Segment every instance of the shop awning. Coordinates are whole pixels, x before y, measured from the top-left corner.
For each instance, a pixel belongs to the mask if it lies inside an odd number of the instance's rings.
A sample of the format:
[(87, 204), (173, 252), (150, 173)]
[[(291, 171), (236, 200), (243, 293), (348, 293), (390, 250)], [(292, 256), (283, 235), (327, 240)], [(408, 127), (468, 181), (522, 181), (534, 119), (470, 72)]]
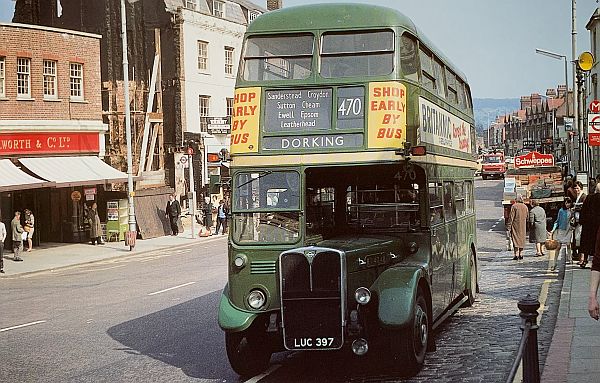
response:
[(55, 157), (33, 158), (23, 158), (18, 161), (38, 177), (54, 182), (56, 187), (65, 187), (101, 184), (115, 182), (127, 182), (127, 174), (117, 170), (104, 162), (99, 158), (95, 156), (74, 156), (72, 157)]
[(22, 171), (8, 159), (2, 159), (0, 162), (0, 192), (20, 190), (48, 186), (52, 186), (52, 183), (47, 181), (36, 178)]

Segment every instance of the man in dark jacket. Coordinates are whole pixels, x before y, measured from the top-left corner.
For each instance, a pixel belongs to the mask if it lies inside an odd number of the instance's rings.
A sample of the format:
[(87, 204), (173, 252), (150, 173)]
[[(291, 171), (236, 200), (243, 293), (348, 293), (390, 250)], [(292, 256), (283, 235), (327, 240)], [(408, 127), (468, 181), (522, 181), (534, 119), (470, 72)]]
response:
[(166, 207), (166, 216), (169, 220), (172, 232), (174, 236), (178, 235), (178, 220), (181, 213), (181, 208), (179, 202), (175, 198), (174, 194), (170, 194)]
[(585, 200), (581, 209), (579, 221), (582, 227), (581, 238), (581, 250), (584, 254), (584, 260), (580, 263), (580, 267), (585, 268), (587, 263), (587, 258), (590, 256), (600, 256), (600, 254), (595, 254), (596, 241), (596, 237), (598, 230), (600, 227), (600, 215), (597, 213), (600, 212), (600, 184), (596, 186), (595, 193), (588, 196)]

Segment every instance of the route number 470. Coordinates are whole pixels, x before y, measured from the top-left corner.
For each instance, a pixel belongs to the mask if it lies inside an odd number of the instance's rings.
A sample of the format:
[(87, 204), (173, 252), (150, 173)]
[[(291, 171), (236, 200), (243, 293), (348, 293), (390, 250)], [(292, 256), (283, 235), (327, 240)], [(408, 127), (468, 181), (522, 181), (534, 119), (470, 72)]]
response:
[(351, 115), (356, 116), (360, 116), (362, 113), (362, 100), (359, 98), (346, 98), (341, 100), (341, 102), (338, 108), (338, 112), (343, 116), (349, 116)]

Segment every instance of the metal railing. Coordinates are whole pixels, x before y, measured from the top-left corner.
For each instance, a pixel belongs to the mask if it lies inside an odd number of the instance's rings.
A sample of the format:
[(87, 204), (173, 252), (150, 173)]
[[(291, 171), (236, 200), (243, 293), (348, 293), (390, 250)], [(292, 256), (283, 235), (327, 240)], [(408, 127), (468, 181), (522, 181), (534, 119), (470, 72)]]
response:
[(539, 327), (537, 324), (538, 310), (540, 306), (539, 301), (534, 297), (528, 294), (527, 296), (519, 301), (517, 306), (520, 310), (520, 316), (522, 319), (520, 327), (522, 331), (522, 336), (517, 354), (506, 383), (513, 383), (522, 359), (523, 365), (523, 383), (540, 383), (540, 375), (537, 336), (537, 331)]

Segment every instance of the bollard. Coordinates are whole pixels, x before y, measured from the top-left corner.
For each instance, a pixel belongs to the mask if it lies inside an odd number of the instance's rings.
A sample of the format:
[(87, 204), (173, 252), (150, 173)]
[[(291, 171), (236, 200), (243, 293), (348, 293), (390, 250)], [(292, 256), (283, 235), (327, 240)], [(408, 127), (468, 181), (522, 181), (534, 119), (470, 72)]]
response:
[(523, 354), (523, 383), (540, 383), (539, 358), (538, 354), (537, 331), (539, 327), (537, 324), (538, 310), (540, 306), (539, 301), (534, 297), (528, 294), (526, 297), (521, 299), (518, 303), (518, 307), (520, 310), (520, 317), (522, 318), (521, 329), (523, 332), (528, 324), (530, 325), (528, 333), (528, 337)]

